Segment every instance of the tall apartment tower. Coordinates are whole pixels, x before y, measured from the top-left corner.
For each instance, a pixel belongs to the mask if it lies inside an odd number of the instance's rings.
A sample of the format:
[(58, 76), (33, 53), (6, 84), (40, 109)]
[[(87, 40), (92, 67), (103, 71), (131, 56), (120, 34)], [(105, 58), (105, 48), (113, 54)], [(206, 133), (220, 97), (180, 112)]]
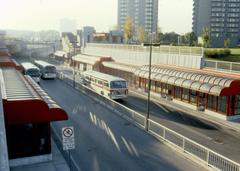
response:
[(129, 15), (133, 20), (135, 29), (137, 29), (140, 27), (144, 28), (145, 32), (157, 32), (158, 18), (158, 0), (118, 0), (118, 26), (119, 30), (124, 31), (124, 27), (126, 19)]
[(230, 40), (230, 45), (231, 47), (235, 47), (240, 44), (240, 0), (194, 0), (193, 9), (193, 31), (199, 38), (202, 34), (202, 31), (204, 27), (205, 27), (209, 28), (211, 37), (211, 43), (212, 47), (223, 47), (224, 45), (224, 40)]

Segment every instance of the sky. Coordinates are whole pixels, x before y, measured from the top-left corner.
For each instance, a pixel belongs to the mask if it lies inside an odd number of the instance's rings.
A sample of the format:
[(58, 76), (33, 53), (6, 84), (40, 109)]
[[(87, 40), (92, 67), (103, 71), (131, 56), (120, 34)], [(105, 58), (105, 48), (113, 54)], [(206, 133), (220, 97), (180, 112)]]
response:
[[(77, 23), (78, 28), (88, 25), (89, 26), (93, 26), (96, 28), (97, 32), (108, 31), (112, 28), (117, 25), (117, 0), (0, 0), (0, 29), (34, 30), (47, 30), (51, 29), (60, 30), (60, 19), (65, 18), (74, 19)], [(163, 32), (169, 32), (173, 31), (182, 34), (191, 31), (192, 17), (192, 8), (193, 0), (159, 0), (159, 20), (158, 24)]]

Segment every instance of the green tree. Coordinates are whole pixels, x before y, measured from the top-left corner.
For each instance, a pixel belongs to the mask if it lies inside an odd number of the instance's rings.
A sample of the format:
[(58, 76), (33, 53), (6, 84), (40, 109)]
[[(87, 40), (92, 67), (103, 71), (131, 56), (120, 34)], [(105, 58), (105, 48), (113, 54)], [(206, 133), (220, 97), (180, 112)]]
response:
[(184, 36), (184, 43), (189, 45), (190, 46), (194, 46), (195, 45), (197, 41), (197, 37), (194, 32), (188, 32), (190, 33), (186, 33)]
[(224, 48), (229, 48), (230, 44), (230, 39), (226, 39), (225, 41), (224, 39)]
[(204, 46), (205, 47), (210, 47), (211, 42), (210, 31), (208, 27), (204, 27), (202, 31), (202, 38)]
[(134, 32), (134, 25), (133, 20), (132, 18), (128, 16), (126, 19), (124, 27), (124, 37), (126, 42), (129, 43), (129, 41), (133, 38)]

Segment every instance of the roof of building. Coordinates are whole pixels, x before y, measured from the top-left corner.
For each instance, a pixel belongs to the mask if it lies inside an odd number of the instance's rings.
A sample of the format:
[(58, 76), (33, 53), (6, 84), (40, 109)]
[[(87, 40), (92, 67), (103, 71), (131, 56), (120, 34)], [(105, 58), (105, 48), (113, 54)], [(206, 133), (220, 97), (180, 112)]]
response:
[(35, 123), (52, 122), (50, 121), (67, 120), (68, 118), (66, 112), (59, 106), (34, 82), (30, 76), (24, 76), (18, 71), (13, 68), (6, 68), (4, 69), (0, 69), (0, 87), (1, 89), (5, 116), (7, 124), (16, 124)]
[(106, 67), (116, 69), (132, 73), (136, 71), (136, 70), (140, 68), (139, 66), (132, 65), (126, 64), (115, 62), (110, 61), (106, 61), (106, 62), (101, 63), (105, 66), (103, 67)]
[(111, 61), (111, 57), (106, 57), (96, 56), (88, 55), (81, 54), (74, 56), (71, 58), (75, 61), (79, 62), (93, 65), (97, 63), (97, 62), (104, 61)]
[(54, 55), (59, 57), (63, 57), (67, 58), (68, 56), (67, 57), (67, 52), (61, 51), (56, 51), (54, 54)]
[[(223, 75), (215, 73), (208, 73), (201, 70), (190, 70), (174, 67), (160, 66), (154, 65), (156, 66), (152, 66), (151, 73), (151, 79), (172, 85), (173, 85), (193, 90), (205, 93), (218, 96), (223, 96), (234, 95), (240, 93), (240, 80), (235, 78), (224, 77)], [(149, 66), (145, 65), (139, 69), (134, 72), (135, 75), (141, 77), (148, 79), (149, 75)]]

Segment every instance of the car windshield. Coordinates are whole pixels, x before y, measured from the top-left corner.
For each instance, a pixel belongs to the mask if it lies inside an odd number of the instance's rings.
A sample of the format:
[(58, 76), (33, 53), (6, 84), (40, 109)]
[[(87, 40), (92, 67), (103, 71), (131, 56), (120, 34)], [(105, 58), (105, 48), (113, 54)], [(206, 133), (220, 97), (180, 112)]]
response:
[(40, 77), (40, 71), (37, 69), (30, 69), (26, 71), (26, 75), (28, 75), (32, 77)]
[(112, 81), (110, 84), (110, 88), (127, 88), (127, 84), (126, 81)]

